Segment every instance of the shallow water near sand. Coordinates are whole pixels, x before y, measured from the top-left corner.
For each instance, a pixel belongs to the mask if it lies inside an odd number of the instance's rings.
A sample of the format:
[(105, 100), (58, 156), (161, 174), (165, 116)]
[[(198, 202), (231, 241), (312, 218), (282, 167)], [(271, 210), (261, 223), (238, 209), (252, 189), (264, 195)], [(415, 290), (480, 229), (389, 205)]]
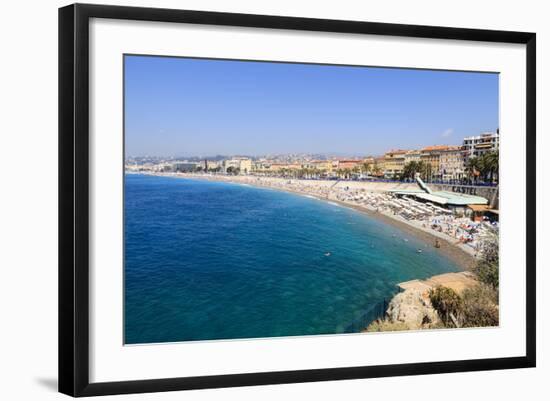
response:
[(431, 244), (355, 210), (317, 199), (284, 192), (226, 183), (131, 174), (125, 176), (125, 226), (124, 307), (125, 343), (129, 344), (325, 334), (333, 334), (359, 330), (371, 317), (364, 313), (395, 295), (399, 282), (460, 270), (458, 265), (441, 254)]

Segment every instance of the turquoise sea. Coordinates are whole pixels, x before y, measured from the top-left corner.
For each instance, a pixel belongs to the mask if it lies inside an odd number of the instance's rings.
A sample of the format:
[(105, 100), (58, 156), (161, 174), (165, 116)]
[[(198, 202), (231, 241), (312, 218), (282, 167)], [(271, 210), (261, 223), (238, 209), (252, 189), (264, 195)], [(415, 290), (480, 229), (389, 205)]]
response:
[(433, 246), (360, 212), (324, 201), (284, 192), (233, 184), (141, 175), (125, 175), (125, 218), (124, 319), (126, 344), (329, 334), (357, 331), (376, 316), (368, 312), (380, 309), (381, 302), (397, 293), (396, 283), (460, 269), (456, 264), (439, 253)]

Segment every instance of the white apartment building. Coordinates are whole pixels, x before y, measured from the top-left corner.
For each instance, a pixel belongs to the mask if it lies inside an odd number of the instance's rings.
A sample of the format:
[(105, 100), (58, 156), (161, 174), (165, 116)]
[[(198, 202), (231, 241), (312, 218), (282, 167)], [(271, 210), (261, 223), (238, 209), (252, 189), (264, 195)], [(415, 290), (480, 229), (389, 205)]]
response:
[(233, 167), (235, 169), (239, 169), (239, 174), (250, 174), (252, 170), (252, 160), (248, 158), (240, 157), (235, 157), (231, 159), (227, 159), (223, 161), (223, 168), (226, 173), (229, 167)]
[(464, 159), (466, 160), (472, 157), (478, 157), (488, 152), (495, 151), (499, 150), (499, 131), (495, 132), (486, 132), (476, 136), (465, 137), (463, 141)]

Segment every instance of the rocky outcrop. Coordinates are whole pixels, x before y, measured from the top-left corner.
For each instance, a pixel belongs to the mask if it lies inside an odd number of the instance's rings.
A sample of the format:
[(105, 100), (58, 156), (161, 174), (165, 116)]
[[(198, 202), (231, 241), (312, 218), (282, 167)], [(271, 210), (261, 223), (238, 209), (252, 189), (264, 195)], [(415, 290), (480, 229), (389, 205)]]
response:
[(443, 324), (437, 312), (433, 307), (430, 300), (430, 289), (440, 286), (448, 287), (460, 294), (467, 288), (471, 288), (478, 284), (474, 275), (469, 272), (459, 272), (457, 273), (447, 273), (431, 277), (425, 280), (413, 280), (398, 284), (402, 291), (392, 298), (389, 304), (383, 319), (379, 319), (371, 324), (366, 331), (414, 330), (443, 327)]
[(436, 327), (441, 324), (437, 311), (432, 307), (429, 296), (429, 292), (413, 289), (409, 289), (397, 294), (390, 302), (386, 312), (386, 319), (393, 323), (400, 323), (406, 325), (408, 329), (415, 330)]

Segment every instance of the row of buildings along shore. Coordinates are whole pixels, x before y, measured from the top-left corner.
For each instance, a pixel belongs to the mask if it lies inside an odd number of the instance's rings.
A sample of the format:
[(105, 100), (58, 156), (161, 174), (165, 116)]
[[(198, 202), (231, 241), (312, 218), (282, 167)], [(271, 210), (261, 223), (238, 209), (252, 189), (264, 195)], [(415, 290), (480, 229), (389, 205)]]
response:
[[(495, 132), (488, 132), (464, 138), (462, 145), (441, 145), (429, 146), (419, 149), (406, 150), (402, 149), (391, 150), (380, 156), (346, 158), (306, 155), (288, 155), (253, 157), (240, 156), (179, 159), (160, 160), (144, 158), (131, 158), (126, 161), (126, 170), (133, 171), (174, 172), (204, 172), (241, 175), (289, 176), (311, 178), (365, 178), (369, 177), (391, 179), (403, 179), (413, 165), (422, 169), (411, 173), (419, 173), (428, 181), (434, 180), (452, 182), (470, 179), (477, 173), (470, 160), (480, 158), (490, 153), (498, 155), (499, 145), (499, 130)], [(491, 182), (496, 176), (491, 172)]]

